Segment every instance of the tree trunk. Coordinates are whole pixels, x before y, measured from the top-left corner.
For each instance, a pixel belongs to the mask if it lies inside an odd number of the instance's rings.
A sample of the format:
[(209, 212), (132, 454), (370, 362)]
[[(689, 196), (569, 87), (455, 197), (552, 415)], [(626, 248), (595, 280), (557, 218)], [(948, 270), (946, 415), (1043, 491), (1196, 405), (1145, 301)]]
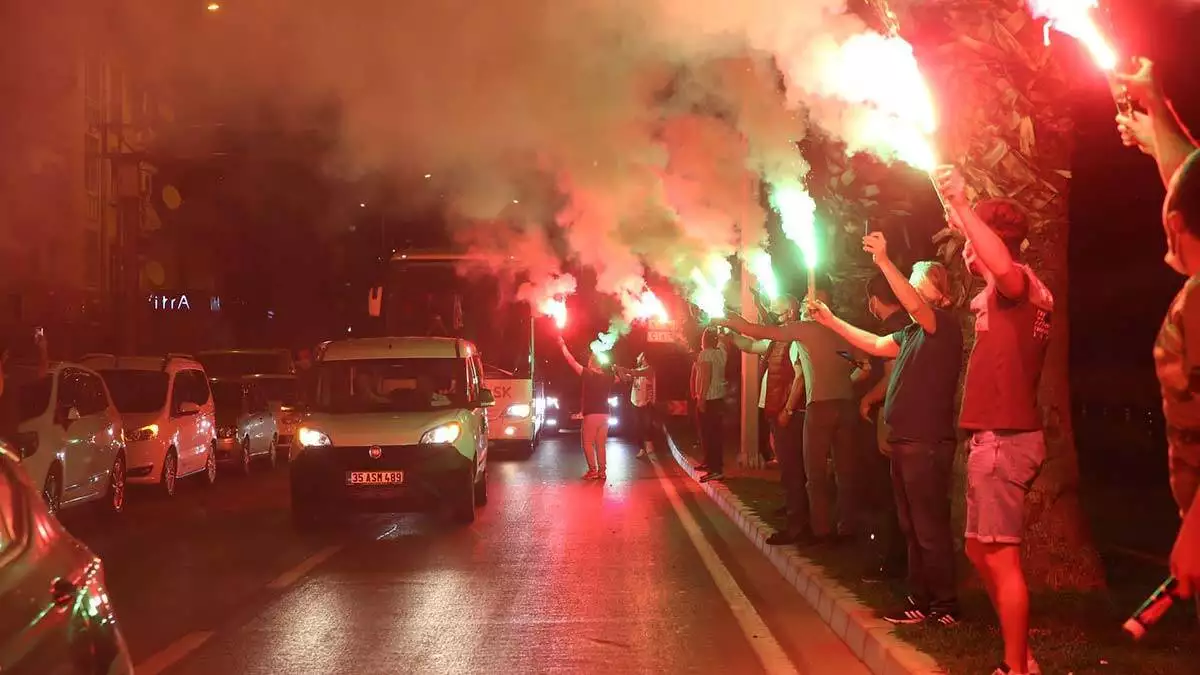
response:
[[(1003, 197), (1013, 199), (1024, 209), (1032, 224), (1023, 256), (1056, 297), (1051, 339), (1039, 395), (1045, 422), (1048, 459), (1028, 498), (1027, 537), (1024, 553), (1026, 569), (1031, 585), (1059, 589), (1093, 589), (1104, 585), (1103, 571), (1082, 512), (1078, 496), (1079, 472), (1072, 425), (1068, 369), (1068, 250), (1067, 191), (1070, 172), (1072, 125), (1068, 108), (1070, 84), (1063, 75), (1064, 48), (1069, 54), (1074, 45), (1065, 37), (1051, 50), (1042, 45), (1042, 24), (1031, 19), (1021, 0), (939, 0), (915, 6), (911, 15), (900, 17), (904, 34), (915, 45), (922, 68), (939, 103), (943, 157), (962, 168), (975, 198)], [(979, 289), (960, 260), (961, 242), (942, 234), (941, 252), (956, 279), (961, 301)]]

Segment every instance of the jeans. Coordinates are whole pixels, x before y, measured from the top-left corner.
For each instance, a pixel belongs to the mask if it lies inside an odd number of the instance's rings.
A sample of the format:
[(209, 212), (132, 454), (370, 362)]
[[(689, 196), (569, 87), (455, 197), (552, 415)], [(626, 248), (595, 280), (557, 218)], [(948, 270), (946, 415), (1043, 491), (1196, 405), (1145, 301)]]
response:
[(781, 471), (781, 484), (784, 490), (787, 515), (787, 533), (793, 535), (802, 535), (810, 531), (809, 502), (806, 483), (807, 479), (804, 462), (804, 411), (798, 411), (787, 425), (780, 425), (776, 419), (771, 420), (771, 432), (774, 439), (776, 454)]
[[(851, 400), (828, 400), (809, 403), (806, 409), (803, 437), (804, 459), (813, 535), (819, 537), (830, 536), (836, 530), (832, 512), (836, 481), (837, 517), (836, 532), (845, 535), (853, 534), (860, 516), (858, 488), (859, 470), (855, 448), (855, 422), (858, 411)], [(831, 457), (835, 468), (832, 476), (829, 467)]]
[(724, 424), (726, 403), (722, 398), (705, 401), (705, 408), (700, 414), (700, 429), (701, 443), (705, 459), (709, 472), (723, 472), (724, 446)]
[(604, 472), (606, 468), (606, 445), (608, 430), (608, 414), (589, 414), (584, 416), (581, 437), (584, 452), (589, 468)]
[(906, 540), (898, 521), (898, 508), (892, 481), (891, 445), (886, 438), (890, 429), (884, 420), (881, 408), (875, 416), (875, 423), (863, 422), (867, 427), (863, 434), (859, 450), (863, 468), (861, 484), (864, 508), (870, 512), (870, 522), (865, 523), (872, 535), (871, 554), (877, 556), (869, 564), (889, 570), (905, 569), (908, 552)]
[(900, 527), (907, 540), (910, 593), (919, 604), (927, 604), (932, 610), (955, 611), (957, 607), (955, 560), (952, 529), (950, 492), (956, 444), (953, 440), (929, 443), (894, 440), (892, 444), (892, 481)]

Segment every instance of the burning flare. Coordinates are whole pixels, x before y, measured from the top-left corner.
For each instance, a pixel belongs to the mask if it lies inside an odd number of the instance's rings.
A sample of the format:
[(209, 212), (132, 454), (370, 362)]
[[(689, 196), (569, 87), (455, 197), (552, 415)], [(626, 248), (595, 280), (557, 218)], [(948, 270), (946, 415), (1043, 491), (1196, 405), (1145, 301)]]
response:
[(1098, 0), (1027, 0), (1031, 13), (1036, 17), (1045, 19), (1045, 43), (1049, 45), (1049, 36), (1052, 29), (1071, 36), (1083, 43), (1096, 63), (1104, 72), (1111, 73), (1117, 69), (1118, 57), (1116, 50), (1111, 46), (1095, 21), (1093, 14), (1098, 8)]
[(746, 261), (757, 281), (762, 292), (768, 300), (773, 302), (780, 297), (780, 292), (778, 280), (774, 272), (771, 256), (767, 251), (756, 247), (747, 254)]
[(725, 289), (732, 277), (732, 266), (727, 259), (714, 255), (707, 263), (708, 271), (706, 272), (697, 267), (692, 269), (691, 280), (694, 286), (692, 301), (704, 314), (711, 318), (723, 317), (725, 313)]
[(851, 152), (868, 151), (885, 160), (898, 160), (928, 172), (938, 164), (932, 140), (937, 124), (936, 112), (930, 91), (920, 70), (911, 45), (899, 36), (862, 33), (851, 37), (825, 58), (820, 68), (821, 93), (851, 104), (852, 109), (845, 114), (852, 119), (852, 130), (842, 135)]
[(649, 321), (667, 322), (669, 319), (669, 315), (662, 301), (651, 291), (647, 289), (633, 299), (633, 310), (634, 318)]

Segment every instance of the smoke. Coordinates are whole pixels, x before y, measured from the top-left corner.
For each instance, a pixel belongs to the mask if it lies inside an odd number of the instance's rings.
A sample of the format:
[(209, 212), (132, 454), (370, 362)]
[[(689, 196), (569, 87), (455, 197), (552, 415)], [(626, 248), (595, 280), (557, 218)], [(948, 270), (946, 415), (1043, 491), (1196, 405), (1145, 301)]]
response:
[(711, 269), (714, 257), (760, 257), (766, 234), (763, 189), (800, 185), (809, 170), (797, 146), (809, 131), (810, 116), (826, 133), (842, 138), (859, 134), (853, 108), (832, 99), (822, 68), (850, 37), (867, 30), (861, 20), (845, 12), (845, 0), (746, 0), (735, 4), (713, 0), (439, 0), (344, 0), (338, 3), (227, 0), (217, 12), (127, 1), (120, 25), (122, 45), (172, 92), (176, 109), (218, 111), (228, 119), (265, 100), (303, 124), (302, 111), (333, 100), (340, 110), (340, 147), (335, 169), (343, 173), (386, 172), (406, 187), (412, 205), (441, 205), (456, 239), (498, 267), (516, 265), (529, 276), (522, 295), (536, 303), (564, 292), (564, 260), (595, 270), (598, 290), (622, 299), (626, 324), (644, 290), (647, 267), (691, 289), (694, 271)]

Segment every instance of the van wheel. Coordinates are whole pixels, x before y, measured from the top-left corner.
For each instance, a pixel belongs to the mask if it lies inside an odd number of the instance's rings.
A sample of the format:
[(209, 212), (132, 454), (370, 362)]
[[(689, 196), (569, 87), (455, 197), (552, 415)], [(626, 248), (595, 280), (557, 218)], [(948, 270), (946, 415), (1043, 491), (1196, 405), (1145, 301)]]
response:
[(169, 498), (175, 496), (178, 476), (178, 465), (177, 456), (173, 447), (168, 452), (164, 460), (160, 482), (162, 493)]
[(248, 437), (243, 440), (241, 449), (239, 467), (239, 473), (245, 476), (250, 474), (252, 469), (252, 461), (249, 437)]
[(118, 453), (114, 460), (110, 473), (110, 478), (106, 502), (106, 514), (117, 515), (124, 511), (126, 494), (126, 461), (123, 453)]
[(215, 447), (210, 445), (210, 450), (207, 455), (203, 477), (205, 486), (211, 487), (215, 484), (217, 477), (217, 464), (215, 451)]
[(51, 468), (47, 475), (44, 485), (42, 495), (45, 502), (50, 513), (57, 516), (61, 508), (62, 488), (59, 465), (55, 464)]
[(454, 521), (459, 524), (468, 525), (474, 522), (476, 513), (476, 493), (477, 487), (473, 472), (467, 471), (464, 475), (463, 485), (455, 496), (451, 514)]
[(480, 506), (486, 505), (488, 501), (488, 488), (487, 483), (488, 473), (486, 467), (475, 483), (474, 490), (475, 503)]

